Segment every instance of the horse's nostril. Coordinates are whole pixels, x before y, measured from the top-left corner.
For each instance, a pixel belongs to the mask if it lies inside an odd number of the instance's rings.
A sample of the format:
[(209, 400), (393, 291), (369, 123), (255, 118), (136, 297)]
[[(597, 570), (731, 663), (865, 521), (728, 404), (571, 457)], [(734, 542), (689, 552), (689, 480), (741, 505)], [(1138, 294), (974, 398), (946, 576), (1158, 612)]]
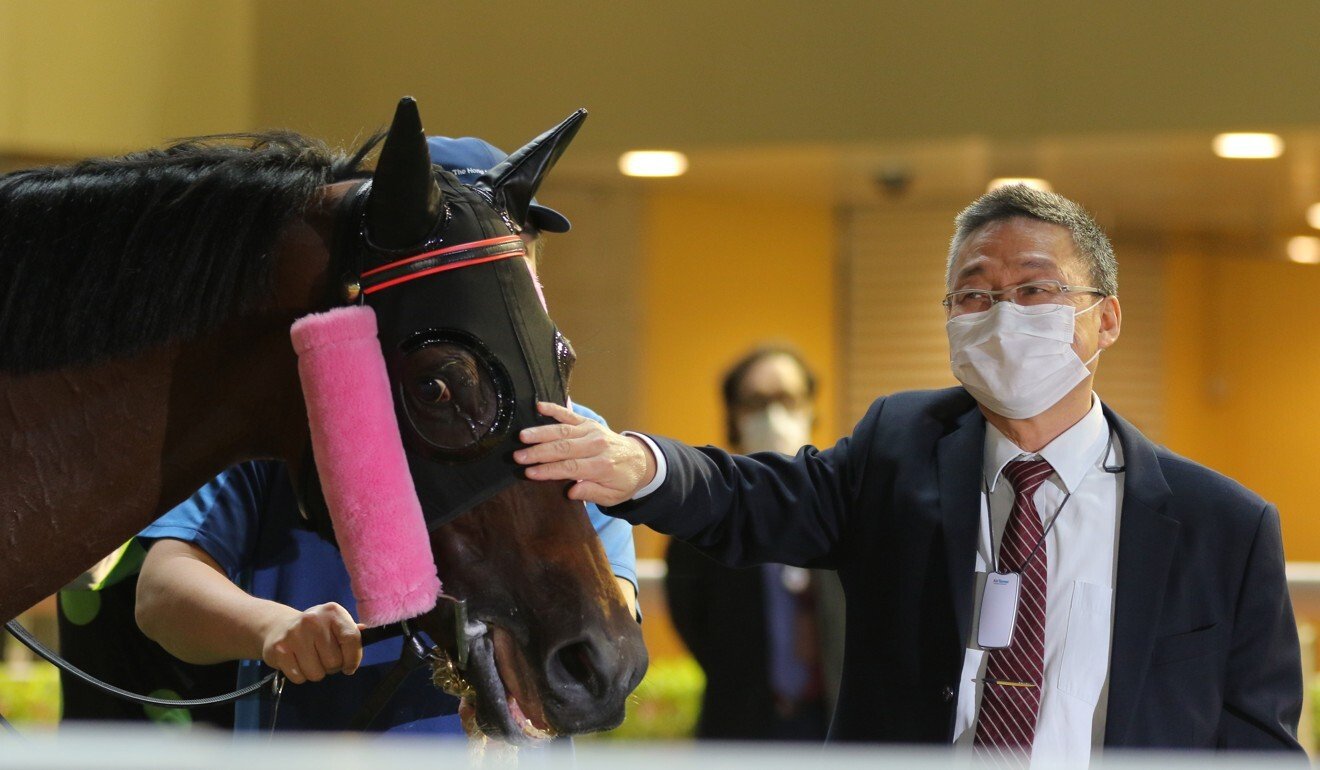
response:
[(594, 697), (599, 697), (607, 687), (594, 661), (592, 645), (589, 641), (582, 640), (565, 644), (554, 653), (554, 659), (557, 664), (556, 668), (562, 671), (569, 683), (581, 688)]
[(624, 717), (626, 699), (645, 669), (647, 658), (639, 630), (630, 618), (626, 618), (629, 625), (613, 636), (592, 629), (549, 647), (545, 660), (546, 688), (543, 698), (547, 720), (562, 732), (587, 732), (617, 727)]

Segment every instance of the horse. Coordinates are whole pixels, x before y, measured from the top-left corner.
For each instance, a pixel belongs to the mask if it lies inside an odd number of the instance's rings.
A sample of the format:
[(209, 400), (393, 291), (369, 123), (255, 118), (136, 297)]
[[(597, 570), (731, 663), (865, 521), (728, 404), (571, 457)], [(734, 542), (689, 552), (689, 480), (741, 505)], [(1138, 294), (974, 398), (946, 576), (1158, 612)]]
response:
[[(65, 584), (227, 467), (248, 459), (279, 458), (296, 480), (317, 479), (309, 445), (308, 411), (289, 334), (291, 323), (310, 314), (365, 301), (378, 314), (393, 403), (439, 577), (491, 633), (455, 677), (482, 732), (516, 742), (545, 733), (573, 734), (616, 727), (647, 665), (639, 628), (623, 601), (582, 504), (568, 500), (561, 485), (526, 480), (511, 459), (518, 424), (533, 424), (536, 399), (564, 401), (574, 356), (549, 319), (522, 259), (518, 234), (531, 198), (582, 122), (581, 110), (468, 187), (430, 162), (417, 105), (407, 97), (399, 103), (373, 171), (364, 168), (380, 136), (348, 155), (291, 132), (203, 137), (119, 157), (16, 172), (0, 177), (0, 545), (0, 618), (11, 618)], [(444, 605), (414, 621), (443, 648), (459, 646)], [(504, 343), (481, 339), (468, 322), (474, 314), (504, 324)]]

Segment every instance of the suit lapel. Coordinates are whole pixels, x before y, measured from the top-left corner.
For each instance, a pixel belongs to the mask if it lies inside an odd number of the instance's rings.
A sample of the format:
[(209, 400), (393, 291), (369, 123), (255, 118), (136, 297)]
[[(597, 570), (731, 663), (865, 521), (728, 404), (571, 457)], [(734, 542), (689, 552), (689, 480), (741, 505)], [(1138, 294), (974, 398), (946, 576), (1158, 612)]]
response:
[(1123, 745), (1148, 671), (1180, 525), (1166, 513), (1171, 493), (1158, 464), (1153, 445), (1133, 427), (1106, 407), (1105, 413), (1122, 447), (1126, 469), (1123, 481), (1123, 497), (1118, 548), (1114, 622), (1109, 677), (1110, 687), (1107, 711), (1105, 745)]
[(985, 420), (973, 403), (972, 407), (956, 417), (954, 428), (940, 439), (937, 446), (937, 466), (942, 522), (945, 540), (948, 577), (955, 612), (959, 646), (967, 643), (972, 612), (975, 577), (975, 557), (979, 527), (981, 466), (984, 450)]

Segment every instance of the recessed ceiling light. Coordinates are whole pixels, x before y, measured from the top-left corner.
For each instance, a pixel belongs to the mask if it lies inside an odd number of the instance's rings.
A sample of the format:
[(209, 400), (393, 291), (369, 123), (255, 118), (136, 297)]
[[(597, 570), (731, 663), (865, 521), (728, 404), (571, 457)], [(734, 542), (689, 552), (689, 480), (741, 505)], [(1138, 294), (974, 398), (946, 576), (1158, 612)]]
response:
[(1287, 246), (1287, 256), (1292, 261), (1304, 264), (1315, 264), (1320, 263), (1320, 237), (1306, 236), (1296, 236), (1289, 240)]
[(1036, 178), (997, 178), (992, 180), (987, 187), (987, 192), (992, 191), (1001, 187), (1013, 185), (1023, 185), (1038, 190), (1046, 192), (1052, 192), (1052, 187), (1047, 180)]
[(619, 159), (619, 169), (624, 175), (638, 177), (672, 177), (679, 176), (686, 172), (688, 165), (687, 157), (682, 152), (668, 151), (630, 151), (622, 154)]
[(1268, 159), (1280, 157), (1284, 150), (1283, 139), (1277, 135), (1268, 133), (1223, 133), (1216, 136), (1213, 141), (1213, 148), (1216, 155), (1223, 158), (1244, 159)]
[(1320, 203), (1315, 203), (1308, 208), (1306, 219), (1311, 228), (1320, 229)]

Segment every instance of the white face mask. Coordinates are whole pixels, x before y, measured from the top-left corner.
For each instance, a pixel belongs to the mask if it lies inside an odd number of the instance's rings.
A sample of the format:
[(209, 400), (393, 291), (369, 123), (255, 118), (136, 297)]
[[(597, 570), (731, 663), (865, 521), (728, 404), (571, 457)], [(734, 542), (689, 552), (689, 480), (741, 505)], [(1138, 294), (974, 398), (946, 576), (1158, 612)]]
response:
[(772, 451), (793, 455), (804, 445), (810, 443), (811, 419), (809, 413), (789, 409), (781, 404), (773, 403), (765, 409), (739, 418), (737, 424), (740, 436), (740, 449), (745, 452)]
[(1011, 419), (1025, 419), (1037, 416), (1051, 407), (1091, 374), (1087, 367), (1100, 353), (1083, 363), (1072, 347), (1076, 317), (1094, 309), (1100, 302), (1077, 312), (1072, 306), (1052, 304), (1024, 306), (1002, 300), (986, 311), (950, 318), (946, 325), (953, 374), (980, 404), (998, 414)]

